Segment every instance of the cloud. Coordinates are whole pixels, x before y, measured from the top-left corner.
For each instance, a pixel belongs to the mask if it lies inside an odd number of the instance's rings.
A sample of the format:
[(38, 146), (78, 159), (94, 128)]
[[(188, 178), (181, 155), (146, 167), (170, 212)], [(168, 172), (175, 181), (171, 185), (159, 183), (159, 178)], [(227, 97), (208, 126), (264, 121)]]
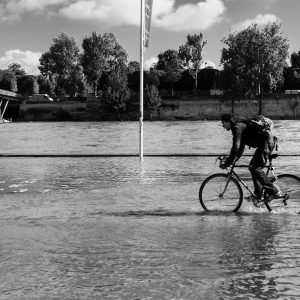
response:
[[(60, 15), (70, 19), (86, 21), (99, 21), (111, 26), (134, 25), (138, 25), (139, 21), (140, 1), (132, 0), (112, 0), (79, 0), (59, 10)], [(159, 0), (165, 2), (171, 0)]]
[(69, 0), (13, 0), (2, 0), (2, 2), (0, 5), (0, 20), (3, 21), (11, 21), (20, 19), (21, 15), (25, 13), (31, 12), (35, 12), (39, 13), (43, 12), (48, 13), (49, 7), (68, 3)]
[[(127, 25), (135, 26), (139, 26), (140, 22), (140, 1), (136, 0), (2, 0), (0, 6), (0, 17), (2, 21), (15, 20), (20, 19), (23, 14), (31, 12), (34, 13), (44, 13), (50, 16), (59, 15), (68, 19), (84, 21), (97, 21), (108, 27), (115, 27)], [(196, 0), (192, 3), (188, 3), (183, 1), (167, 0), (153, 0), (152, 23), (153, 27), (158, 27), (166, 30), (173, 31), (202, 30), (208, 28), (221, 20), (225, 9), (224, 0)]]
[[(172, 31), (197, 30), (202, 30), (207, 28), (220, 21), (225, 10), (225, 6), (221, 0), (215, 0), (199, 1), (195, 4), (187, 3), (175, 6), (175, 0), (161, 0), (157, 1), (153, 1), (152, 26), (157, 27)], [(87, 21), (96, 20), (102, 22), (110, 26), (132, 25), (139, 26), (140, 22), (140, 1), (134, 0), (105, 0), (80, 0), (74, 2), (68, 6), (63, 7), (59, 11), (60, 15), (70, 19)]]
[(195, 4), (185, 4), (180, 6), (175, 10), (167, 11), (163, 14), (156, 16), (154, 15), (153, 21), (153, 25), (168, 30), (175, 31), (198, 30), (203, 30), (208, 28), (212, 26), (216, 23), (220, 22), (225, 11), (224, 3), (220, 0), (209, 0), (204, 2), (199, 2)]
[(279, 20), (280, 20), (276, 15), (270, 14), (266, 14), (264, 15), (258, 14), (255, 18), (246, 20), (237, 24), (233, 25), (231, 29), (234, 31), (239, 31), (247, 28), (254, 23), (255, 23), (260, 27), (262, 27), (266, 25), (271, 22), (275, 22)]
[(145, 59), (144, 65), (144, 69), (148, 70), (149, 68), (150, 70), (150, 67), (154, 66), (152, 65), (158, 62), (158, 57), (152, 57), (148, 59), (146, 61)]
[(21, 67), (25, 69), (26, 73), (30, 75), (36, 75), (40, 74), (38, 67), (39, 63), (39, 58), (41, 57), (42, 53), (38, 52), (34, 52), (27, 50), (28, 51), (24, 51), (17, 49), (12, 49), (14, 50), (9, 50), (5, 52), (4, 56), (0, 57), (0, 69), (6, 69), (9, 65), (13, 63), (17, 63), (21, 65)]

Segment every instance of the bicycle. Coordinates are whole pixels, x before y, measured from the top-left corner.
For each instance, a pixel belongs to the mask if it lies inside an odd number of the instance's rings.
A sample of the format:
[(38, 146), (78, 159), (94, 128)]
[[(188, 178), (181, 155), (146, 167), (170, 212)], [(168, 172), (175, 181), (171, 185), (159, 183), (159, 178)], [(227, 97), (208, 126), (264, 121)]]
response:
[[(284, 174), (276, 175), (272, 160), (277, 159), (278, 153), (269, 155), (269, 163), (266, 167), (266, 175), (269, 176), (272, 174), (272, 181), (281, 194), (283, 196), (278, 199), (274, 199), (269, 202), (266, 201), (268, 194), (264, 189), (259, 197), (256, 197), (254, 193), (241, 177), (233, 170), (238, 167), (243, 168), (248, 168), (248, 165), (236, 165), (234, 161), (227, 174), (222, 173), (218, 173), (211, 175), (204, 180), (199, 189), (199, 199), (201, 205), (205, 211), (214, 211), (237, 212), (241, 206), (243, 201), (243, 190), (241, 186), (244, 186), (257, 201), (253, 202), (254, 206), (261, 208), (265, 206), (269, 211), (284, 211), (288, 209), (290, 212), (300, 213), (300, 179), (298, 176), (290, 174)], [(220, 156), (217, 159), (221, 164), (225, 157)]]

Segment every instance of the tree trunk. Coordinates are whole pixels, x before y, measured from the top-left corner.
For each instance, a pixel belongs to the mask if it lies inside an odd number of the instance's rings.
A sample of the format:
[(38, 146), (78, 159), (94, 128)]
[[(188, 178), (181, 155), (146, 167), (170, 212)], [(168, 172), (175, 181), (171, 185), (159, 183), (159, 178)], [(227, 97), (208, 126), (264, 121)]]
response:
[(195, 74), (195, 89), (196, 93), (198, 89), (198, 79), (197, 72), (198, 74), (198, 70), (196, 67)]
[(97, 81), (94, 81), (93, 84), (93, 92), (96, 97), (97, 95), (97, 85), (98, 87)]
[(263, 114), (262, 113), (262, 105), (263, 91), (262, 85), (260, 83), (259, 88), (259, 115)]

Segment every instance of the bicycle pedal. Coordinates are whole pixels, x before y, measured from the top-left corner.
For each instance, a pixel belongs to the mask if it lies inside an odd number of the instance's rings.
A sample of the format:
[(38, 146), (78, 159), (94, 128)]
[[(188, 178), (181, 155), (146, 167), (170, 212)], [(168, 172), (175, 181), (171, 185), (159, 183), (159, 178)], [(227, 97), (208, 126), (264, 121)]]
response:
[(258, 208), (262, 208), (264, 206), (264, 202), (262, 202), (256, 199), (255, 201), (252, 201), (253, 205)]

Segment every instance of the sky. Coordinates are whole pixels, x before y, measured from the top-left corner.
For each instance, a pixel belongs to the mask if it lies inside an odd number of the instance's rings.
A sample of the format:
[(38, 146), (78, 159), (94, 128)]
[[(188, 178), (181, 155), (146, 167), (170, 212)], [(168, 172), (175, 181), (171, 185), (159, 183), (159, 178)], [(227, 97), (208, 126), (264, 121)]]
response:
[[(98, 34), (113, 33), (118, 41), (127, 52), (129, 61), (140, 61), (140, 6), (141, 0), (0, 0), (0, 69), (5, 69), (10, 63), (20, 63), (27, 73), (34, 75), (39, 74), (38, 66), (40, 56), (48, 51), (54, 38), (63, 32), (75, 38), (80, 48), (83, 39), (94, 32)], [(269, 22), (278, 21), (282, 24), (282, 33), (288, 38), (290, 46), (289, 54), (300, 51), (299, 19), (300, 5), (300, 0), (153, 0), (150, 43), (144, 54), (145, 67), (149, 68), (157, 59), (158, 54), (169, 49), (178, 50), (179, 46), (185, 43), (188, 34), (197, 34), (202, 33), (207, 43), (203, 50), (203, 61), (216, 68), (220, 67), (221, 50), (226, 46), (221, 39), (228, 37), (230, 32), (242, 30), (254, 22), (263, 27)]]

